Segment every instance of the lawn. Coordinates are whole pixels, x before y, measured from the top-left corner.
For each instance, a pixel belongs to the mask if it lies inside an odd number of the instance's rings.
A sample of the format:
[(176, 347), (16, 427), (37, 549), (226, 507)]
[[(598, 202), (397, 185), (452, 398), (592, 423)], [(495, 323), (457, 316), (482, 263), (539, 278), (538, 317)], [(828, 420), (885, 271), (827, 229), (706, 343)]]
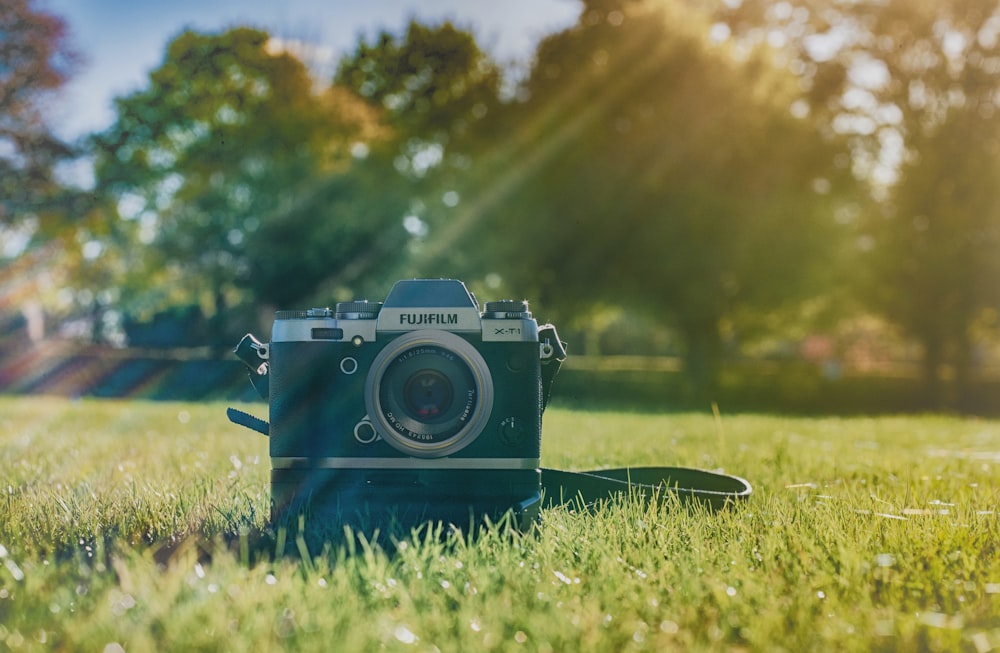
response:
[(743, 651), (1000, 650), (1000, 422), (953, 417), (815, 418), (702, 414), (636, 414), (552, 408), (545, 417), (543, 464), (568, 470), (631, 465), (685, 465), (739, 474), (755, 486), (750, 501), (716, 513), (667, 499), (649, 503), (623, 497), (591, 512), (563, 508), (546, 511), (536, 531), (522, 535), (494, 530), (472, 540), (456, 535), (411, 537), (380, 548), (361, 537), (311, 554), (293, 534), (267, 532), (269, 462), (266, 439), (227, 423), (224, 405), (0, 397), (0, 650), (127, 651), (257, 650), (522, 651)]

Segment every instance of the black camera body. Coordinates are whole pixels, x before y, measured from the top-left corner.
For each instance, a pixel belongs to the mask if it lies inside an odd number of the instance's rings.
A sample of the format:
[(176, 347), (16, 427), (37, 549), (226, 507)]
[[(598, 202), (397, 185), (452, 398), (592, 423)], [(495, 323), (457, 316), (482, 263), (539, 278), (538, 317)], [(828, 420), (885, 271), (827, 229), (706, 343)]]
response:
[(435, 520), (462, 526), (486, 516), (494, 520), (511, 511), (520, 523), (533, 520), (539, 509), (541, 422), (551, 380), (566, 354), (552, 326), (539, 327), (523, 301), (487, 302), (484, 312), (462, 281), (447, 279), (415, 279), (396, 282), (383, 303), (363, 301), (339, 302), (335, 308), (276, 312), (270, 343), (237, 347), (252, 370), (251, 380), (269, 399), (272, 519), (278, 521), (305, 512), (311, 519), (331, 517), (334, 523), (383, 524), (390, 520), (404, 526)]

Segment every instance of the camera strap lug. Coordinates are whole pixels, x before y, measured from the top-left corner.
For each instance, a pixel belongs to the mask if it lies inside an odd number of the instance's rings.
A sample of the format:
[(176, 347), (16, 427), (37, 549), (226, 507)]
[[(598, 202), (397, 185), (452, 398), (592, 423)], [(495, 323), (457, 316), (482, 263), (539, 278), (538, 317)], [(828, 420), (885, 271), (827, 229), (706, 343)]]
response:
[(565, 344), (560, 340), (554, 325), (546, 324), (539, 327), (538, 335), (539, 339), (539, 351), (541, 366), (542, 406), (543, 410), (548, 403), (553, 381), (567, 355)]
[(269, 345), (258, 340), (253, 335), (248, 333), (240, 341), (234, 350), (235, 355), (246, 365), (249, 371), (248, 377), (253, 387), (264, 400), (269, 398)]

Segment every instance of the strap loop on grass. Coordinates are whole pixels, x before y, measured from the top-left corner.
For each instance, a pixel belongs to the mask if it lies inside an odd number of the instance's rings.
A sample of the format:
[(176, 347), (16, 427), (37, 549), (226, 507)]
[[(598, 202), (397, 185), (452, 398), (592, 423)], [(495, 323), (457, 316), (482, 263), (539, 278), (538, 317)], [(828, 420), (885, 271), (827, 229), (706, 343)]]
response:
[(541, 470), (545, 507), (564, 505), (581, 499), (587, 504), (610, 497), (616, 493), (638, 494), (649, 499), (657, 493), (674, 492), (680, 499), (706, 503), (711, 509), (720, 509), (733, 502), (746, 500), (752, 492), (752, 488), (746, 480), (739, 477), (696, 469), (679, 467), (633, 467), (574, 472), (545, 468)]

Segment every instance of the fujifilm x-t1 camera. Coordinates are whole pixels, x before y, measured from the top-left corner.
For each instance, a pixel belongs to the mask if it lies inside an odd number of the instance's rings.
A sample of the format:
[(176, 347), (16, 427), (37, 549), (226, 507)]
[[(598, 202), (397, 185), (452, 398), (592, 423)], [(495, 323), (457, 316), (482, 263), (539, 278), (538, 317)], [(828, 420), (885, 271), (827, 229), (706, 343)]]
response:
[(462, 526), (485, 517), (496, 519), (511, 511), (521, 524), (533, 519), (539, 509), (541, 420), (552, 380), (566, 353), (551, 325), (538, 326), (525, 301), (487, 301), (483, 311), (463, 282), (447, 279), (397, 281), (384, 302), (344, 301), (331, 308), (276, 312), (269, 345), (247, 335), (235, 351), (251, 369), (250, 380), (269, 404), (269, 423), (230, 408), (232, 421), (270, 435), (272, 520), (280, 520), (305, 512), (309, 519), (335, 518), (336, 523), (385, 523), (388, 519), (404, 525), (437, 520)]

